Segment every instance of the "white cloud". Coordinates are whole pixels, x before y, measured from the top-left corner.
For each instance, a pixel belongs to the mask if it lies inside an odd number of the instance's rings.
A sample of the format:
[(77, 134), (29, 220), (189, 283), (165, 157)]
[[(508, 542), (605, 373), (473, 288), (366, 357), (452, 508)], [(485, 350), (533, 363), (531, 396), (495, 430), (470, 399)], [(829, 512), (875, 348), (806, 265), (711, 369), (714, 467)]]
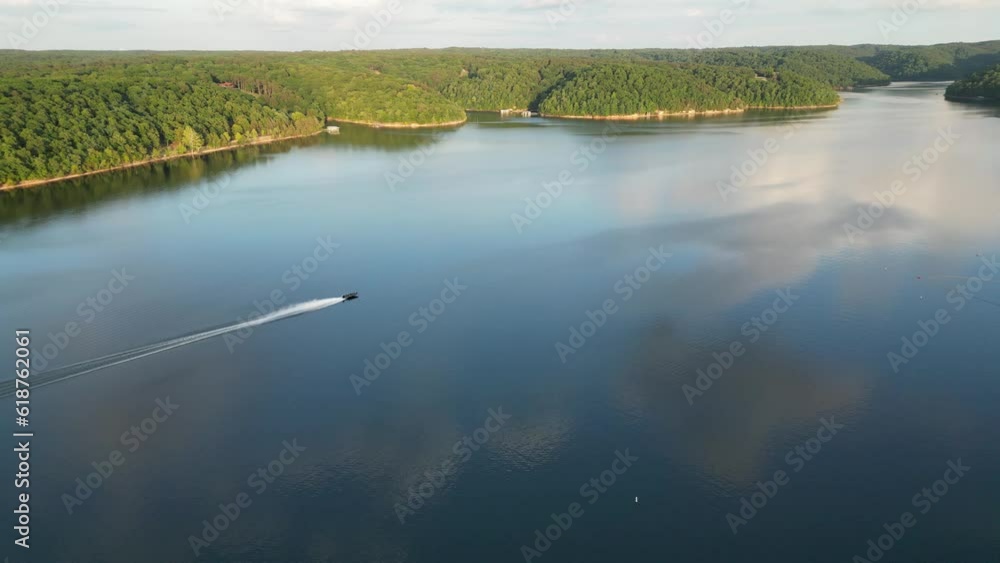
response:
[[(173, 0), (151, 4), (148, 0), (69, 0), (63, 26), (33, 41), (30, 48), (111, 49), (253, 49), (264, 50), (337, 49), (345, 40), (350, 41), (355, 25), (363, 24), (388, 0), (241, 0)], [(398, 0), (404, 11), (380, 39), (377, 48), (468, 46), (473, 47), (538, 47), (579, 48), (686, 47), (685, 37), (703, 30), (702, 22), (717, 17), (722, 9), (735, 7), (734, 0), (430, 0)], [(749, 6), (740, 9), (739, 21), (728, 27), (718, 46), (883, 42), (877, 26), (901, 0), (750, 0)], [(914, 22), (892, 40), (907, 43), (996, 40), (996, 22), (1000, 16), (1000, 0), (926, 0), (923, 10), (934, 13)], [(37, 0), (0, 0), (0, 32), (8, 31), (38, 7)], [(554, 30), (545, 15), (567, 2), (576, 7), (565, 23)], [(213, 7), (217, 2), (239, 4), (221, 20)]]

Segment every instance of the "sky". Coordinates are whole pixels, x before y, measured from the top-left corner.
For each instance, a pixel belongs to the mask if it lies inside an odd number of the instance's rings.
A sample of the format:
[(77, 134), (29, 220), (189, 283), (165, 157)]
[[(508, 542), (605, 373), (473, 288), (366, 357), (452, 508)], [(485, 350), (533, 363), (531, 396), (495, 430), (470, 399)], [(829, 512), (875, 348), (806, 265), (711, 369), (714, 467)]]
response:
[(670, 48), (873, 43), (919, 44), (1000, 39), (1000, 0), (505, 0), (135, 0), (0, 0), (0, 28), (5, 48), (35, 49), (150, 50), (317, 50), (466, 47), (529, 48)]

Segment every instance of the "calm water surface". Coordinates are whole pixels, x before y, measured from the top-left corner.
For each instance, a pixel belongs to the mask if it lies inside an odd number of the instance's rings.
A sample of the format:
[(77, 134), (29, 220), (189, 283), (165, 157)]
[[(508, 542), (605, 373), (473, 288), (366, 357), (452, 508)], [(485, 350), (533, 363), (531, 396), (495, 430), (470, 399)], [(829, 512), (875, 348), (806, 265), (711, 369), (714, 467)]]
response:
[[(1000, 111), (944, 102), (942, 84), (908, 84), (847, 94), (840, 110), (621, 124), (476, 117), (458, 130), (402, 132), (344, 129), (343, 134), (189, 160), (0, 196), (0, 314), (5, 330), (33, 329), (36, 364), (45, 371), (239, 322), (279, 294), (282, 307), (359, 290), (362, 299), (166, 351), (37, 390), (32, 397), (32, 557), (6, 549), (14, 561), (130, 563), (522, 562), (522, 545), (547, 549), (531, 561), (849, 562), (908, 510), (917, 519), (882, 561), (993, 561), (1000, 550), (1000, 470), (999, 289), (995, 281), (972, 282), (968, 299), (949, 294), (998, 252)], [(69, 497), (116, 449), (125, 459), (82, 503)], [(958, 460), (972, 468), (934, 502), (914, 498)], [(536, 537), (574, 502), (584, 511), (550, 548)], [(166, 399), (180, 406), (141, 441), (127, 435)], [(204, 527), (243, 492), (251, 503), (215, 537)], [(858, 214), (898, 180), (904, 191), (870, 222)], [(615, 467), (616, 451), (638, 459), (608, 486), (580, 488)], [(902, 352), (904, 335), (925, 345), (895, 371), (888, 355)], [(754, 173), (723, 197), (718, 186), (744, 165)], [(914, 333), (941, 309), (950, 319), (929, 338)], [(787, 477), (763, 506), (756, 492), (780, 471)], [(250, 476), (270, 464), (279, 473), (263, 490)], [(494, 433), (483, 429), (492, 408), (510, 416)], [(286, 441), (306, 449), (277, 463)], [(563, 177), (559, 198), (539, 194)], [(196, 559), (188, 538), (208, 538)], [(11, 338), (0, 359), (14, 365)], [(824, 420), (844, 428), (819, 433)]]

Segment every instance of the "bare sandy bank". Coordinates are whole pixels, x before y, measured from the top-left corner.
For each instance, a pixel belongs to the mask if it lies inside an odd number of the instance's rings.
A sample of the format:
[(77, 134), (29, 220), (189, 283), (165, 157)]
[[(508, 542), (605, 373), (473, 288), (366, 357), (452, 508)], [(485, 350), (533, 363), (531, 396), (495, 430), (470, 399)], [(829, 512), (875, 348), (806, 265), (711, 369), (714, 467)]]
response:
[(366, 126), (373, 128), (404, 129), (414, 129), (435, 128), (452, 127), (464, 124), (468, 121), (467, 115), (464, 119), (447, 122), (429, 124), (417, 123), (393, 123), (353, 120), (334, 118), (328, 119), (328, 123), (342, 123)]
[(692, 117), (739, 114), (750, 110), (759, 111), (780, 111), (826, 109), (835, 109), (839, 107), (839, 101), (837, 104), (825, 105), (778, 107), (752, 107), (716, 110), (691, 110), (676, 112), (661, 111), (641, 114), (617, 115), (569, 115), (541, 114), (541, 117), (563, 119), (600, 120), (639, 120), (660, 119), (670, 117)]

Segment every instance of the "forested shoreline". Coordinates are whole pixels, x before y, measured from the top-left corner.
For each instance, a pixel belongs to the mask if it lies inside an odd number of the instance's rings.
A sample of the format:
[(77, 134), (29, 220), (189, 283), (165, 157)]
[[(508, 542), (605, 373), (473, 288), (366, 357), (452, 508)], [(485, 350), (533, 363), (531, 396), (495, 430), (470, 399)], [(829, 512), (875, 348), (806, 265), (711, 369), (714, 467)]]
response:
[(838, 105), (839, 97), (830, 86), (789, 72), (761, 76), (751, 69), (705, 65), (679, 66), (656, 64), (622, 64), (600, 63), (574, 74), (549, 93), (539, 106), (540, 113), (547, 116), (588, 118), (731, 113), (751, 108), (778, 109)]
[(953, 101), (1000, 103), (1000, 64), (989, 69), (975, 73), (950, 85), (946, 91), (946, 98)]
[(242, 148), (264, 145), (315, 136), (323, 132), (321, 129), (314, 132), (277, 137), (265, 136), (242, 144), (200, 149), (194, 152), (173, 154), (157, 157), (152, 157), (133, 161), (114, 166), (109, 166), (88, 171), (25, 181), (17, 184), (0, 185), (0, 191), (28, 188), (68, 180), (83, 178), (90, 176), (129, 169), (183, 158), (195, 158), (209, 155), (220, 152), (236, 150)]
[(746, 110), (836, 106), (839, 90), (886, 84), (889, 80), (980, 71), (1000, 62), (1000, 42), (921, 47), (868, 46), (778, 47), (690, 50), (666, 49), (614, 50), (519, 50), (465, 49), (279, 53), (271, 52), (176, 52), (0, 51), (0, 185), (8, 187), (285, 138), (316, 133), (327, 123), (341, 121), (383, 127), (416, 127), (456, 125), (466, 121), (466, 111), (528, 110), (559, 117), (659, 116), (696, 113), (711, 114)]

